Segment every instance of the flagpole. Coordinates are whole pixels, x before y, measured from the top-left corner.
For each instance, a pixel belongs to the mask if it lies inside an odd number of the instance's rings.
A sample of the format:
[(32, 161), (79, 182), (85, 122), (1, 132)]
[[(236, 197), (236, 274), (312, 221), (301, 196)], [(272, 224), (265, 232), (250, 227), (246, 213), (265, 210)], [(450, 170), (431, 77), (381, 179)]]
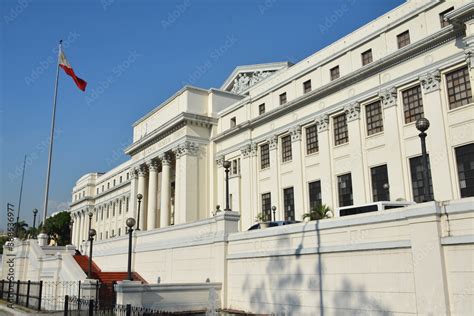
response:
[(27, 154), (26, 156), (25, 154), (23, 167), (22, 174), (21, 184), (20, 186), (19, 199), (17, 215), (16, 224), (16, 237), (19, 237), (19, 223), (20, 211), (21, 207), (22, 195), (24, 179), (26, 163)]
[(50, 180), (51, 166), (52, 154), (54, 138), (54, 131), (55, 123), (56, 107), (58, 86), (59, 72), (59, 58), (61, 53), (62, 47), (62, 40), (59, 40), (59, 46), (58, 57), (55, 84), (53, 102), (52, 118), (50, 136), (49, 149), (47, 171), (46, 176), (45, 191), (44, 200), (43, 217), (43, 221), (42, 232), (38, 235), (38, 239), (40, 246), (46, 246), (48, 237), (44, 231), (44, 228), (47, 216), (49, 189)]

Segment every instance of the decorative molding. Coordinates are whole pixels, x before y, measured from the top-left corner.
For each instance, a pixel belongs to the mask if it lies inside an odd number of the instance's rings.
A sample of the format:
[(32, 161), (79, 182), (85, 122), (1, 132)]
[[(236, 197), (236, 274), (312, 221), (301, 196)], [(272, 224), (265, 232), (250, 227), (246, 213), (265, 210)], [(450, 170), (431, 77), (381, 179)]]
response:
[(357, 120), (360, 118), (360, 104), (357, 102), (350, 104), (345, 106), (344, 109), (345, 115), (346, 113), (346, 118), (348, 123), (352, 121)]
[(468, 39), (466, 39), (465, 38), (464, 43), (466, 46), (464, 50), (466, 61), (466, 62), (471, 70), (474, 70), (474, 36), (472, 36)]
[(217, 156), (216, 159), (216, 163), (218, 167), (222, 167), (223, 165), (223, 163), (225, 159), (224, 155), (219, 155), (221, 156)]
[(132, 180), (137, 178), (137, 168), (133, 167), (129, 169), (130, 179)]
[(424, 75), (420, 76), (419, 79), (423, 88), (425, 94), (430, 93), (436, 91), (440, 89), (440, 85), (441, 77), (440, 72), (437, 68), (436, 70), (429, 72)]
[(181, 158), (183, 156), (188, 155), (193, 156), (197, 156), (197, 155), (199, 151), (199, 144), (195, 142), (187, 141), (183, 143), (178, 145), (174, 150), (177, 159)]
[(258, 153), (258, 146), (257, 144), (252, 142), (250, 145), (251, 147), (250, 151), (250, 155), (253, 157), (256, 157)]
[(397, 96), (398, 96), (396, 87), (392, 87), (392, 88), (387, 89), (380, 92), (379, 95), (384, 109), (397, 105)]
[(245, 145), (240, 148), (242, 156), (244, 157), (242, 158), (248, 158), (250, 156), (251, 152), (251, 144), (247, 144)]
[(269, 149), (272, 150), (276, 150), (278, 146), (278, 137), (275, 135), (270, 136), (267, 140), (267, 141), (269, 144)]
[(325, 132), (323, 131), (328, 131), (329, 127), (329, 115), (327, 114), (323, 114), (315, 118), (315, 123), (316, 121), (318, 133)]
[(289, 131), (291, 135), (291, 139), (293, 142), (302, 140), (301, 139), (301, 134), (302, 130), (300, 125), (297, 125), (290, 128)]
[(147, 175), (148, 173), (148, 168), (147, 170), (146, 165), (141, 165), (138, 169), (138, 177), (143, 177)]

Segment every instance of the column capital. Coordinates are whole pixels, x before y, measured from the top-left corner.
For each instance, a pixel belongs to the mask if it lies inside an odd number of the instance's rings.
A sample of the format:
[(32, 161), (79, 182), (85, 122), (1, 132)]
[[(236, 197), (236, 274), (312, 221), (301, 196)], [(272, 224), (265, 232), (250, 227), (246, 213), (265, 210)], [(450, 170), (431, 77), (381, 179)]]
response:
[(223, 163), (225, 159), (224, 155), (220, 155), (216, 157), (216, 163), (218, 167), (222, 167), (223, 165)]
[(289, 130), (291, 137), (292, 142), (299, 141), (301, 140), (301, 134), (302, 130), (301, 125), (296, 125), (292, 127)]
[(244, 157), (242, 158), (248, 158), (251, 152), (251, 144), (247, 144), (245, 145), (240, 148), (242, 156)]
[(139, 166), (139, 167), (137, 171), (138, 173), (138, 177), (143, 177), (147, 175), (148, 171), (146, 167), (146, 165), (143, 165)]
[(277, 149), (278, 145), (278, 137), (275, 135), (273, 135), (267, 138), (267, 142), (269, 143), (269, 148), (270, 150), (274, 150)]
[(319, 133), (326, 131), (329, 129), (329, 115), (327, 114), (323, 114), (318, 116), (315, 118), (315, 121), (317, 125), (317, 129)]
[(132, 180), (137, 178), (137, 169), (136, 167), (132, 167), (129, 169), (130, 179)]
[(169, 153), (166, 152), (164, 153), (159, 156), (159, 160), (161, 161), (162, 166), (169, 166), (171, 163), (171, 158)]
[(146, 164), (148, 168), (148, 169), (150, 172), (154, 172), (158, 171), (158, 162), (155, 160), (151, 160), (146, 163)]
[(360, 105), (358, 102), (354, 102), (354, 103), (349, 104), (344, 107), (344, 111), (346, 115), (346, 118), (348, 123), (352, 121), (357, 120), (360, 118)]
[(466, 62), (468, 66), (471, 70), (474, 70), (474, 38), (469, 44), (469, 42), (465, 40), (464, 42), (466, 46), (464, 50)]
[(258, 147), (256, 143), (251, 143), (250, 146), (250, 155), (253, 157), (257, 156), (258, 151)]
[(390, 88), (379, 92), (379, 96), (381, 100), (383, 107), (383, 108), (387, 108), (398, 105), (397, 104), (397, 90), (394, 86)]
[(185, 155), (196, 156), (198, 156), (197, 155), (199, 151), (199, 146), (196, 142), (186, 141), (184, 143), (180, 144), (173, 150), (175, 153), (177, 159)]
[(420, 76), (419, 79), (423, 88), (425, 94), (428, 93), (439, 90), (440, 89), (440, 85), (441, 77), (440, 72), (437, 68), (436, 70), (429, 72), (424, 75)]

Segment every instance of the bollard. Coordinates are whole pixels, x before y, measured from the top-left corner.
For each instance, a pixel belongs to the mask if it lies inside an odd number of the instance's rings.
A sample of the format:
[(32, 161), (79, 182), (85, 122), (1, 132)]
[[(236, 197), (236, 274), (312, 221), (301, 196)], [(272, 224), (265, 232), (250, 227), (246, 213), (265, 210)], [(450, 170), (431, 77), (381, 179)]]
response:
[(69, 310), (68, 306), (69, 296), (67, 295), (65, 295), (64, 310), (64, 316), (68, 316), (68, 308)]

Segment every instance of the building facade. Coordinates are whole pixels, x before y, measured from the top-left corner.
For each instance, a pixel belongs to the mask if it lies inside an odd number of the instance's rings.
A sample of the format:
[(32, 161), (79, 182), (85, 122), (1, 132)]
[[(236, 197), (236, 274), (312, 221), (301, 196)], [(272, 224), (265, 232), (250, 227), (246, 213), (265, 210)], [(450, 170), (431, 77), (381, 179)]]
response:
[[(255, 218), (260, 212), (267, 220), (273, 216), (271, 207), (276, 206), (275, 216), (277, 220), (301, 220), (303, 214), (322, 202), (333, 209), (344, 206), (365, 204), (377, 201), (405, 200), (419, 202), (430, 200), (444, 201), (474, 196), (474, 106), (472, 94), (474, 79), (474, 3), (470, 1), (407, 1), (407, 2), (296, 64), (285, 62), (243, 66), (238, 66), (219, 89), (203, 89), (188, 85), (133, 124), (133, 142), (124, 151), (131, 157), (128, 161), (105, 173), (89, 173), (80, 178), (73, 189), (70, 207), (73, 221), (73, 244), (78, 245), (86, 239), (89, 224), (98, 231), (98, 240), (104, 240), (125, 234), (125, 218), (138, 217), (140, 230), (151, 230), (173, 225), (191, 222), (213, 216), (217, 206), (225, 208), (225, 176), (223, 161), (230, 161), (229, 180), (230, 208), (240, 213), (240, 230), (245, 230), (255, 222)], [(428, 196), (424, 196), (422, 182), (421, 148), (415, 121), (424, 116), (431, 121), (427, 139), (430, 169), (430, 188)]]

